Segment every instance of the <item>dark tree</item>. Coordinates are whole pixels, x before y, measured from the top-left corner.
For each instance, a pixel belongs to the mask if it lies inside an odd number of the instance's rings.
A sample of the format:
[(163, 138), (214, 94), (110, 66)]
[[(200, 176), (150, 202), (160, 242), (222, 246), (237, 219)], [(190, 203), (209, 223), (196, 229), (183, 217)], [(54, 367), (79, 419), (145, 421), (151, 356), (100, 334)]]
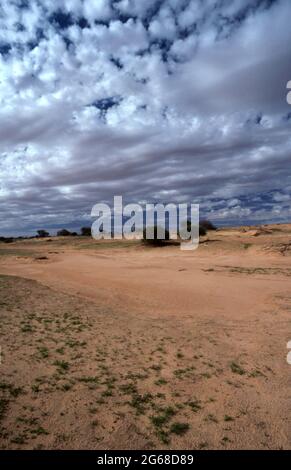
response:
[(205, 236), (207, 234), (207, 230), (201, 225), (199, 225), (199, 236)]
[(12, 243), (14, 242), (14, 238), (10, 237), (2, 237), (1, 235), (0, 240), (0, 242), (8, 243)]
[(91, 236), (91, 227), (82, 227), (81, 230), (81, 235), (84, 236)]
[(37, 234), (38, 234), (37, 236), (41, 238), (49, 237), (49, 232), (48, 232), (44, 230), (37, 230)]
[[(207, 231), (205, 227), (201, 225), (201, 222), (199, 225), (199, 236), (205, 236), (207, 233)], [(189, 219), (187, 222), (187, 228), (188, 232), (191, 232), (191, 222)]]
[(151, 236), (151, 238), (147, 238), (146, 229), (143, 230), (143, 242), (150, 245), (155, 246), (161, 246), (165, 244), (169, 239), (170, 241), (170, 234), (168, 230), (166, 228), (164, 231), (164, 235), (162, 238), (158, 238), (158, 226), (156, 225), (149, 229)]
[(71, 232), (66, 229), (63, 229), (57, 232), (57, 236), (70, 236), (72, 235)]
[(211, 221), (204, 219), (206, 220), (201, 220), (200, 222), (200, 226), (204, 227), (206, 231), (217, 230), (217, 228)]

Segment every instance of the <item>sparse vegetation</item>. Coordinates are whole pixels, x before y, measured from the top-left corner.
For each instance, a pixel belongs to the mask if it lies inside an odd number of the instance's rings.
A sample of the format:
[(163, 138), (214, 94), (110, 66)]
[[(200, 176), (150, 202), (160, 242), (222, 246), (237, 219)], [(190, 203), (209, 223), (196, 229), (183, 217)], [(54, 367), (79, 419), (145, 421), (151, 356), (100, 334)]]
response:
[(178, 422), (176, 422), (171, 425), (170, 432), (178, 435), (182, 435), (186, 433), (189, 429), (190, 427), (188, 423)]
[(160, 414), (153, 416), (152, 416), (151, 420), (155, 427), (160, 427), (168, 423), (171, 418), (176, 414), (176, 412), (173, 407), (169, 406), (160, 410)]
[(228, 422), (233, 421), (234, 421), (234, 418), (228, 415), (225, 415), (224, 417), (224, 421)]
[(230, 365), (231, 369), (232, 372), (236, 374), (242, 375), (245, 374), (245, 370), (237, 363), (236, 362), (232, 362)]
[(49, 357), (49, 353), (48, 348), (44, 347), (39, 347), (38, 350), (39, 353), (42, 358), (44, 358), (44, 359)]
[(156, 385), (161, 386), (167, 384), (167, 381), (163, 378), (161, 378), (155, 381), (155, 383)]
[(54, 365), (56, 365), (59, 371), (67, 371), (69, 368), (69, 363), (65, 361), (60, 360), (56, 360), (54, 363)]
[(196, 413), (197, 412), (201, 409), (201, 404), (199, 400), (194, 400), (196, 401), (189, 401), (185, 403), (190, 407), (192, 411)]

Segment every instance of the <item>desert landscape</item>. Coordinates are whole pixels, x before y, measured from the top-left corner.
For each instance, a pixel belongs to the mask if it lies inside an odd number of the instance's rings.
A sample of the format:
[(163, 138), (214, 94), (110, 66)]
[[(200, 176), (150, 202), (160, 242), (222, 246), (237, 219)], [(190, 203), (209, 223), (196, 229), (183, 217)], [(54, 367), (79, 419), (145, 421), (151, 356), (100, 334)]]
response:
[(286, 361), (287, 352), (286, 344), (291, 338), (290, 319), (291, 297), (291, 223), (255, 227), (223, 228), (201, 237), (198, 251), (182, 252), (176, 244), (160, 247), (149, 247), (138, 241), (96, 241), (88, 237), (53, 237), (0, 243), (0, 336), (1, 358), (0, 401), (0, 449), (290, 449), (291, 436), (290, 415), (291, 366)]

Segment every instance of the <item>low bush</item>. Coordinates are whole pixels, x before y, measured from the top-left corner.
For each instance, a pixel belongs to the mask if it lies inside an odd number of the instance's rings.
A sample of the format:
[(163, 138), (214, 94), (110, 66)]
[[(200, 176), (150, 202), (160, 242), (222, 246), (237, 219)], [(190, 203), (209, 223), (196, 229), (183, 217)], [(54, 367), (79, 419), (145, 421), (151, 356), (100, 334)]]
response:
[(164, 228), (164, 235), (163, 233), (162, 239), (158, 237), (159, 233), (158, 232), (163, 230), (162, 228), (156, 225), (154, 226), (149, 228), (148, 231), (148, 235), (146, 229), (143, 230), (143, 242), (146, 244), (154, 246), (162, 246), (166, 244), (166, 242), (170, 240), (170, 234), (168, 230)]
[[(199, 227), (199, 236), (205, 236), (207, 234), (207, 230), (200, 222)], [(187, 229), (189, 233), (191, 230), (191, 222), (189, 219), (187, 222)]]
[(206, 231), (217, 230), (217, 228), (211, 221), (204, 219), (206, 220), (201, 220), (200, 222), (200, 226), (204, 228)]
[(91, 236), (91, 227), (82, 227), (81, 230), (81, 235), (84, 236)]
[(49, 232), (48, 232), (45, 230), (37, 230), (37, 237), (40, 238), (44, 238), (49, 237)]
[(63, 229), (57, 232), (57, 236), (71, 236), (72, 234), (71, 232), (66, 229)]

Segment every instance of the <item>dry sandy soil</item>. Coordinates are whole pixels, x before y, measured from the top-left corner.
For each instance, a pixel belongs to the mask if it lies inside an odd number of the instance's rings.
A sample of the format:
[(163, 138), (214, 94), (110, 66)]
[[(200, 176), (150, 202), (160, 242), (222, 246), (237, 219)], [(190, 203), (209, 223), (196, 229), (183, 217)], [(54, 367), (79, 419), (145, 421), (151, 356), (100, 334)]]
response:
[(291, 449), (291, 367), (286, 360), (286, 342), (291, 339), (290, 311), (291, 307), (291, 225), (274, 225), (258, 231), (254, 228), (218, 230), (203, 238), (197, 251), (183, 252), (176, 246), (149, 248), (138, 242), (97, 242), (88, 238), (29, 240), (0, 245), (0, 344), (1, 348), (0, 407), (0, 448), (5, 449), (149, 449), (160, 448), (183, 449)]

